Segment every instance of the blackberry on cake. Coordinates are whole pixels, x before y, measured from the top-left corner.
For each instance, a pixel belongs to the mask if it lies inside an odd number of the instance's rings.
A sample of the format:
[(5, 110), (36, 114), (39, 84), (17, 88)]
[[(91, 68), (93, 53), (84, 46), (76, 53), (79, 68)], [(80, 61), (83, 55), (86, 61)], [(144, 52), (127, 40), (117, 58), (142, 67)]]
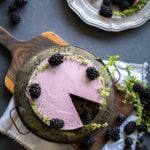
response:
[(88, 67), (86, 71), (87, 77), (90, 79), (88, 80), (93, 80), (100, 76), (99, 70), (98, 72), (95, 67)]
[(89, 138), (85, 138), (80, 144), (81, 148), (85, 149), (83, 150), (88, 150), (92, 147), (95, 142), (95, 138), (93, 137), (87, 137)]
[(112, 17), (113, 13), (112, 8), (111, 6), (102, 5), (100, 9), (99, 14), (104, 17), (108, 17), (108, 18)]
[(131, 121), (129, 122), (128, 122), (124, 129), (125, 133), (128, 135), (132, 134), (136, 129), (136, 125), (135, 121)]
[(59, 64), (63, 63), (63, 61), (64, 55), (58, 53), (53, 55), (49, 58), (49, 60), (48, 61), (50, 65), (54, 66), (61, 65)]
[(127, 9), (131, 6), (129, 2), (126, 0), (122, 0), (120, 4), (119, 5), (120, 10), (123, 11)]
[(125, 142), (126, 147), (131, 147), (133, 143), (133, 139), (130, 137), (126, 137)]
[(29, 92), (31, 97), (35, 99), (39, 97), (41, 94), (41, 88), (39, 84), (35, 83), (33, 84), (29, 87)]
[(50, 128), (53, 129), (60, 129), (64, 127), (64, 123), (65, 124), (63, 120), (59, 119), (51, 119), (50, 122)]
[(12, 13), (10, 16), (11, 22), (14, 24), (19, 24), (21, 19), (19, 15), (16, 13)]
[(115, 127), (112, 127), (108, 129), (107, 128), (106, 135), (107, 137), (113, 141), (118, 141), (120, 138), (120, 130), (118, 126), (113, 126)]

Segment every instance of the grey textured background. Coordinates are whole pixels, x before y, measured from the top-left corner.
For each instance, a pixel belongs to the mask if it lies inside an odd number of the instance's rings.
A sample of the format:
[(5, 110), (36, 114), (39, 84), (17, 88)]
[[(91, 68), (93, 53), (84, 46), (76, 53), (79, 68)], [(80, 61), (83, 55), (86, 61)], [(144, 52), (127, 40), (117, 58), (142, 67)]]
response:
[[(22, 19), (20, 24), (14, 27), (10, 22), (8, 13), (7, 9), (12, 0), (0, 0), (0, 26), (2, 26), (17, 38), (21, 40), (27, 40), (37, 35), (44, 31), (52, 31), (56, 33), (72, 45), (76, 45), (82, 47), (91, 51), (103, 58), (105, 58), (109, 55), (119, 54), (122, 61), (137, 63), (142, 63), (146, 61), (150, 63), (150, 28), (150, 22), (145, 23), (144, 25), (138, 28), (118, 33), (112, 33), (103, 31), (89, 26), (84, 23), (69, 9), (65, 0), (29, 0), (29, 3), (24, 7), (18, 11)], [(11, 61), (11, 56), (5, 47), (0, 46), (0, 114), (2, 115), (10, 99), (11, 95), (4, 86), (4, 77)], [(0, 150), (22, 150), (23, 148), (17, 144), (12, 140), (0, 134)], [(150, 77), (148, 74), (148, 79), (150, 82)], [(150, 74), (150, 69), (148, 69), (148, 70)], [(146, 140), (149, 141), (149, 139)]]

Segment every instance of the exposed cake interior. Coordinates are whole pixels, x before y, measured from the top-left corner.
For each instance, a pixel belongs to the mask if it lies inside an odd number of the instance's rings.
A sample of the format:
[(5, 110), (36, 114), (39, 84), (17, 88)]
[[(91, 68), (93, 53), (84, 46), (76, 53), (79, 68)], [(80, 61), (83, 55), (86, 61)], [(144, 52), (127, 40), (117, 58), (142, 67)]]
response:
[(36, 99), (32, 99), (27, 92), (31, 105), (32, 109), (41, 120), (49, 126), (49, 122), (52, 118), (56, 118), (61, 119), (65, 122), (64, 128), (63, 126), (62, 130), (72, 130), (77, 129), (81, 127), (83, 127), (83, 123), (72, 101), (70, 94), (78, 96), (88, 100), (94, 103), (100, 104), (103, 103), (103, 99), (100, 94), (99, 90), (102, 85), (101, 82), (101, 77), (99, 77), (92, 81), (87, 78), (86, 74), (86, 70), (89, 66), (93, 66), (93, 64), (89, 61), (82, 57), (75, 55), (77, 56), (71, 55), (66, 55), (64, 58), (64, 62), (61, 64), (57, 66), (53, 66), (49, 65), (48, 60), (48, 58), (43, 61), (39, 65), (34, 71), (29, 81), (28, 86), (29, 86), (33, 83), (37, 83), (40, 85), (41, 89), (41, 95)]

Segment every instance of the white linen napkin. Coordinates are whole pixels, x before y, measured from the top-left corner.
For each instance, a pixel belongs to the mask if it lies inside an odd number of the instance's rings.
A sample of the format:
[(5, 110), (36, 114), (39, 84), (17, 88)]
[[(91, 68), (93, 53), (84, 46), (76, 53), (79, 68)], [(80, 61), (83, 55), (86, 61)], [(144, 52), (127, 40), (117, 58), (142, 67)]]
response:
[[(10, 110), (15, 106), (14, 102), (14, 98), (12, 98), (6, 110), (0, 119), (0, 132), (8, 136), (16, 141), (27, 149), (30, 150), (74, 150), (74, 149), (71, 145), (52, 143), (53, 142), (48, 142), (42, 139), (31, 133), (30, 133), (26, 135), (21, 135), (16, 129), (13, 123), (11, 122), (9, 114), (10, 114)], [(127, 75), (125, 69), (127, 65), (133, 65), (134, 67), (133, 71), (132, 72), (135, 77), (140, 80), (144, 80), (142, 81), (147, 82), (146, 80), (146, 76), (147, 74), (146, 69), (148, 65), (147, 63), (141, 64), (130, 64), (118, 61), (117, 64), (117, 66), (119, 70), (121, 73), (121, 78), (119, 82), (121, 85), (123, 82), (123, 81)], [(116, 143), (112, 143), (109, 141), (103, 148), (103, 150), (112, 150), (112, 146), (113, 146), (113, 150), (121, 150), (123, 145), (123, 138), (124, 140), (123, 132), (121, 132), (121, 139), (117, 142)], [(15, 122), (21, 131), (28, 131), (28, 130), (22, 123), (16, 111), (14, 111), (12, 115), (14, 119)], [(135, 120), (136, 118), (137, 117), (133, 114), (127, 119), (131, 120)], [(123, 127), (126, 123), (126, 121), (121, 127), (121, 131), (122, 131)], [(118, 76), (116, 73), (115, 76), (116, 80), (118, 77)], [(107, 61), (104, 62), (107, 63)], [(135, 135), (136, 137), (136, 132)]]

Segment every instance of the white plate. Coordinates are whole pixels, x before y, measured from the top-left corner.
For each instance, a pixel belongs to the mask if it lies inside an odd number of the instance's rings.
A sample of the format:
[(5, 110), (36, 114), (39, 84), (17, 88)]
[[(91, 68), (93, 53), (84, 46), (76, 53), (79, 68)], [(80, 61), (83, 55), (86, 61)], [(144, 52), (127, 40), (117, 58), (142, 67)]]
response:
[(143, 8), (137, 13), (131, 16), (127, 17), (118, 17), (114, 16), (111, 18), (105, 18), (99, 15), (98, 16), (98, 12), (102, 2), (102, 0), (67, 0), (69, 6), (84, 22), (90, 25), (104, 30), (109, 31), (117, 32), (132, 28), (138, 27), (144, 24), (145, 22), (149, 20), (150, 16), (150, 1), (146, 4), (144, 8)]

